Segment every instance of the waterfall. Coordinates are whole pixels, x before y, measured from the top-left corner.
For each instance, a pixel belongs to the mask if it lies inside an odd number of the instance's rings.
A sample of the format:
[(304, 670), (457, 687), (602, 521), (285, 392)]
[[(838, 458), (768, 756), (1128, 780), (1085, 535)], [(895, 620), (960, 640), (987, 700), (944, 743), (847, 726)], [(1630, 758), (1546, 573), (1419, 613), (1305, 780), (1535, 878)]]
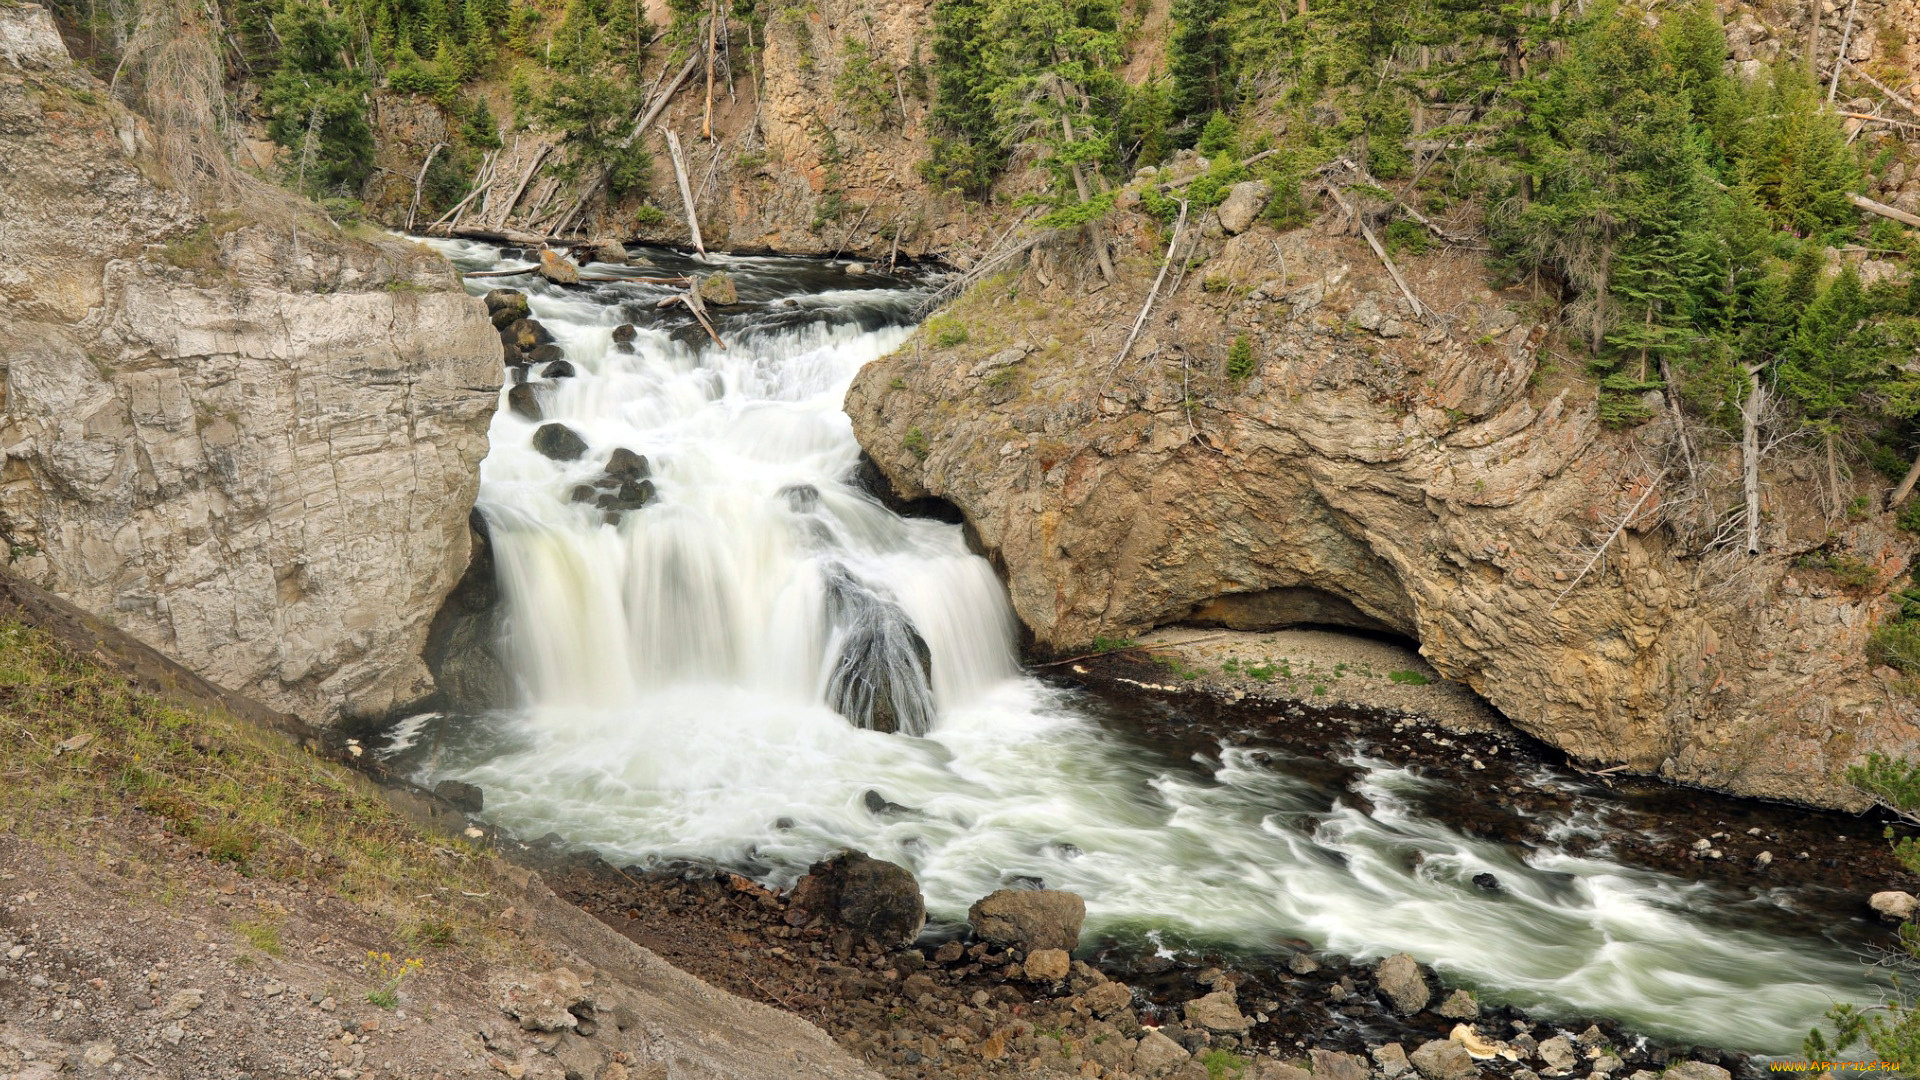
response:
[[(1036, 879), (1086, 898), (1090, 935), (1202, 948), (1280, 949), (1295, 939), (1364, 959), (1406, 951), (1484, 996), (1548, 1015), (1604, 1014), (1657, 1036), (1761, 1051), (1790, 1052), (1832, 1001), (1872, 999), (1875, 986), (1845, 945), (1806, 923), (1788, 896), (1724, 890), (1553, 848), (1519, 849), (1461, 834), (1416, 809), (1435, 781), (1353, 751), (1339, 751), (1360, 779), (1330, 791), (1283, 755), (1234, 746), (1182, 760), (1100, 721), (1084, 699), (1021, 672), (1009, 602), (987, 563), (969, 552), (957, 526), (896, 516), (857, 483), (859, 451), (840, 403), (857, 369), (905, 342), (918, 293), (909, 282), (851, 278), (815, 260), (713, 257), (738, 283), (742, 305), (716, 311), (725, 349), (655, 307), (664, 288), (628, 283), (567, 291), (516, 278), (577, 376), (532, 381), (543, 419), (575, 430), (588, 447), (576, 460), (554, 460), (533, 449), (535, 423), (501, 404), (482, 474), (480, 505), (492, 528), (522, 703), (498, 715), (454, 720), (417, 764), (423, 779), (458, 778), (484, 787), (490, 819), (523, 835), (557, 834), (617, 862), (709, 858), (783, 885), (825, 853), (847, 845), (912, 868), (935, 918), (953, 924), (975, 898), (1010, 883)], [(639, 509), (600, 505), (635, 477), (641, 456), (652, 494)], [(437, 244), (468, 270), (496, 265), (500, 253), (481, 244)], [(1490, 872), (1503, 886), (1491, 895), (1472, 881)]]

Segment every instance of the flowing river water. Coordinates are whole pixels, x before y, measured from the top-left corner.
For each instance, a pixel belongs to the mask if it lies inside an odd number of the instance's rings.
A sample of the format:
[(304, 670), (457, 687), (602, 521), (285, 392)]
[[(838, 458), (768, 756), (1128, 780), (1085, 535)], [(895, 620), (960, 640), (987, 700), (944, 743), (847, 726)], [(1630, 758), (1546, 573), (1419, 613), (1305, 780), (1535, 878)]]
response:
[[(1605, 1015), (1655, 1037), (1768, 1053), (1789, 1053), (1832, 1003), (1877, 998), (1868, 967), (1781, 893), (1737, 893), (1546, 846), (1519, 848), (1464, 835), (1417, 810), (1435, 779), (1349, 751), (1349, 787), (1330, 791), (1278, 756), (1231, 745), (1190, 760), (1129, 738), (1074, 694), (1022, 672), (1010, 606), (988, 562), (969, 553), (958, 526), (896, 516), (858, 485), (859, 449), (840, 404), (856, 370), (905, 341), (924, 288), (878, 275), (855, 278), (816, 260), (714, 256), (705, 266), (732, 274), (743, 302), (718, 314), (723, 350), (678, 314), (656, 310), (669, 288), (628, 282), (562, 290), (530, 276), (468, 285), (522, 288), (578, 375), (536, 382), (544, 416), (578, 431), (590, 448), (579, 461), (553, 461), (532, 448), (535, 423), (500, 407), (478, 501), (491, 528), (522, 705), (457, 723), (413, 764), (422, 780), (461, 779), (484, 788), (488, 819), (525, 837), (552, 833), (619, 863), (702, 858), (785, 885), (826, 853), (848, 846), (913, 869), (935, 921), (961, 921), (970, 902), (1000, 887), (1038, 881), (1085, 897), (1088, 937), (1272, 952), (1298, 942), (1364, 959), (1405, 951), (1486, 997), (1546, 1016)], [(645, 456), (656, 493), (645, 508), (611, 515), (574, 494), (599, 480), (616, 447)], [(435, 244), (467, 271), (502, 266), (498, 248), (462, 241)], [(886, 710), (889, 698), (897, 734), (855, 725)], [(1484, 872), (1498, 876), (1497, 895), (1472, 884)], [(613, 339), (621, 323), (637, 326), (630, 345)]]

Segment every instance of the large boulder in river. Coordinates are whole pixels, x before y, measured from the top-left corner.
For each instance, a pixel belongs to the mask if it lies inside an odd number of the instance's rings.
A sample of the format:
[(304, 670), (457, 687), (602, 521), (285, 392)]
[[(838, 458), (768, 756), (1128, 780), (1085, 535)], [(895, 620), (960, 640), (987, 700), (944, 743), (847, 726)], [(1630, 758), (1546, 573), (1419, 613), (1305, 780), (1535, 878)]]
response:
[(507, 392), (507, 403), (511, 412), (529, 420), (540, 420), (542, 415), (535, 389), (532, 384), (521, 382), (512, 386)]
[(1427, 1007), (1431, 999), (1431, 990), (1417, 963), (1408, 954), (1400, 953), (1384, 959), (1376, 968), (1375, 975), (1377, 986), (1395, 1010), (1402, 1015), (1412, 1015)]
[(738, 303), (737, 289), (730, 275), (723, 272), (716, 272), (700, 279), (698, 290), (701, 299), (707, 303), (724, 306)]
[(543, 249), (540, 253), (540, 262), (539, 273), (545, 279), (556, 284), (576, 284), (580, 281), (578, 267), (562, 254), (550, 249)]
[(608, 477), (623, 481), (644, 479), (650, 477), (650, 465), (647, 458), (623, 447), (615, 449), (608, 458), (604, 471)]
[(788, 920), (796, 925), (817, 917), (872, 938), (888, 948), (902, 948), (916, 939), (925, 923), (924, 901), (913, 873), (903, 867), (870, 857), (858, 851), (844, 851), (813, 866), (794, 888), (789, 905)]
[(529, 318), (520, 318), (511, 323), (501, 333), (503, 341), (516, 347), (524, 352), (529, 352), (537, 347), (555, 341), (552, 335), (539, 321)]
[(1218, 209), (1217, 213), (1222, 229), (1231, 236), (1248, 230), (1266, 207), (1271, 196), (1271, 186), (1264, 180), (1251, 180), (1236, 184), (1231, 188), (1228, 196)]
[(532, 441), (534, 448), (543, 455), (551, 459), (563, 461), (577, 460), (585, 454), (588, 446), (581, 436), (563, 424), (547, 423), (536, 429)]
[(1870, 907), (1885, 920), (1896, 922), (1912, 919), (1920, 908), (1920, 899), (1907, 892), (1890, 890), (1874, 893), (1869, 900)]
[(976, 937), (996, 945), (1017, 947), (1026, 952), (1042, 949), (1061, 949), (1070, 951), (1077, 947), (1086, 912), (1084, 900), (1074, 893), (1054, 890), (999, 890), (975, 902), (969, 910), (968, 921)]
[(496, 289), (487, 293), (484, 299), (493, 325), (497, 328), (503, 329), (519, 319), (528, 317), (530, 312), (526, 295), (516, 290), (504, 289)]

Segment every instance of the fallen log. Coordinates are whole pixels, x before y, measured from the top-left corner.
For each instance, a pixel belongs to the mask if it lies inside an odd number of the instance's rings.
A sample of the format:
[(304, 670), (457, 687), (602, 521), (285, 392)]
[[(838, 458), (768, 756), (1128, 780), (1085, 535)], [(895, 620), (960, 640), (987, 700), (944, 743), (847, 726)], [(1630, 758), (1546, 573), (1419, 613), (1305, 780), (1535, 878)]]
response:
[(552, 147), (542, 144), (523, 174), (512, 195), (507, 201), (498, 224), (503, 227), (511, 217), (513, 212), (532, 177)]
[(1850, 196), (1851, 201), (1859, 208), (1881, 216), (1920, 229), (1920, 217), (1899, 209), (1856, 194)]
[(1189, 204), (1184, 198), (1180, 203), (1179, 211), (1165, 260), (1125, 342), (1109, 368), (1110, 373), (1123, 362), (1137, 339), (1147, 320), (1174, 259), (1175, 252), (1187, 219)]
[(1371, 228), (1337, 190), (1337, 185), (1328, 182), (1323, 189), (1359, 227), (1365, 239), (1409, 303), (1416, 318), (1424, 321), (1426, 317), (1425, 309)]

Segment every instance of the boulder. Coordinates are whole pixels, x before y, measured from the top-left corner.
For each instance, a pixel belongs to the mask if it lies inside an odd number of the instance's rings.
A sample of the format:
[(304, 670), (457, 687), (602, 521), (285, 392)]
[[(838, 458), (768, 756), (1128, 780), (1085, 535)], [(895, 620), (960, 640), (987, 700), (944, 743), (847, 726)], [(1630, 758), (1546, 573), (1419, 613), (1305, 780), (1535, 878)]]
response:
[(588, 485), (581, 484), (573, 487), (571, 491), (569, 501), (577, 504), (594, 502), (599, 493), (596, 489)]
[(508, 289), (495, 289), (486, 294), (484, 300), (492, 322), (496, 328), (504, 328), (520, 318), (528, 317), (530, 312), (526, 295), (520, 291)]
[(579, 280), (579, 271), (577, 266), (563, 255), (551, 249), (541, 249), (539, 274), (547, 280), (556, 284), (577, 284)]
[(1262, 1057), (1256, 1059), (1246, 1075), (1246, 1080), (1314, 1080), (1314, 1074), (1303, 1068), (1290, 1064)]
[(1185, 1003), (1184, 1016), (1188, 1022), (1205, 1028), (1215, 1034), (1235, 1034), (1244, 1033), (1252, 1022), (1239, 1011), (1233, 992), (1222, 990)]
[(595, 261), (623, 266), (628, 260), (629, 256), (623, 244), (614, 239), (602, 239), (594, 242), (590, 248), (590, 256)]
[(1081, 998), (1093, 1014), (1102, 1018), (1110, 1017), (1130, 1007), (1132, 1003), (1132, 991), (1126, 984), (1114, 981), (1109, 981), (1090, 988)]
[(636, 337), (637, 331), (634, 325), (630, 323), (623, 323), (613, 329), (611, 337), (615, 343), (631, 343)]
[(1416, 962), (1408, 954), (1401, 953), (1386, 958), (1376, 967), (1375, 977), (1379, 990), (1400, 1015), (1412, 1015), (1424, 1009), (1431, 1000), (1431, 991)]
[(576, 373), (574, 366), (567, 360), (554, 360), (546, 365), (541, 371), (542, 378), (551, 379), (570, 378), (575, 377)]
[(537, 346), (530, 350), (524, 352), (526, 363), (549, 363), (563, 359), (565, 352), (556, 344), (549, 343)]
[(538, 346), (554, 342), (552, 335), (539, 321), (529, 318), (523, 318), (513, 321), (502, 333), (503, 341), (525, 351), (530, 351)]
[(1393, 1080), (1413, 1067), (1401, 1043), (1390, 1043), (1371, 1050), (1371, 1055), (1380, 1072), (1389, 1080)]
[(787, 919), (794, 925), (819, 917), (875, 939), (890, 949), (912, 944), (925, 924), (924, 902), (914, 875), (904, 867), (874, 859), (858, 851), (845, 851), (811, 866), (808, 875), (794, 886)]
[(626, 511), (642, 509), (651, 502), (656, 492), (653, 484), (646, 480), (624, 482), (613, 492), (599, 494), (595, 500), (595, 505), (602, 510)]
[(1064, 980), (1071, 970), (1071, 955), (1063, 949), (1047, 948), (1034, 950), (1027, 955), (1024, 965), (1025, 976), (1031, 981), (1045, 983), (1056, 983)]
[(606, 476), (622, 481), (644, 479), (650, 477), (650, 464), (647, 458), (621, 446), (610, 454), (605, 467)]
[(1003, 888), (978, 901), (969, 908), (968, 921), (976, 936), (995, 945), (1017, 947), (1028, 952), (1045, 948), (1072, 950), (1077, 947), (1080, 931), (1085, 919), (1085, 902), (1076, 894), (1054, 890), (1007, 890)]
[(863, 276), (868, 273), (868, 268), (865, 264), (858, 262), (850, 262), (845, 266), (844, 271), (848, 276)]
[(1231, 235), (1246, 231), (1265, 209), (1271, 197), (1271, 185), (1263, 180), (1250, 180), (1233, 185), (1226, 199), (1219, 207), (1217, 212), (1222, 230)]
[(1920, 908), (1920, 900), (1908, 892), (1890, 890), (1874, 893), (1869, 900), (1870, 907), (1886, 921), (1899, 922), (1911, 919)]
[(583, 438), (571, 429), (560, 423), (547, 423), (536, 429), (532, 439), (533, 446), (541, 454), (551, 459), (563, 461), (577, 460), (585, 454), (587, 445)]
[(484, 807), (484, 791), (476, 785), (447, 779), (434, 786), (434, 794), (465, 813), (480, 813)]
[(1335, 1052), (1316, 1048), (1309, 1051), (1312, 1075), (1318, 1080), (1369, 1080), (1370, 1072), (1366, 1059), (1354, 1054)]
[(557, 968), (551, 972), (509, 983), (504, 990), (501, 1007), (505, 1014), (518, 1022), (522, 1029), (531, 1032), (550, 1032), (574, 1029), (579, 1021), (572, 1011), (588, 1003), (588, 995), (578, 976), (566, 968)]
[(1686, 1061), (1668, 1068), (1662, 1075), (1662, 1080), (1732, 1080), (1731, 1072), (1721, 1067), (1698, 1061)]
[(1157, 1029), (1151, 1029), (1141, 1038), (1134, 1055), (1135, 1071), (1144, 1076), (1153, 1077), (1164, 1075), (1190, 1058), (1189, 1052)]
[(1536, 1053), (1543, 1064), (1550, 1070), (1563, 1070), (1571, 1068), (1578, 1060), (1578, 1055), (1571, 1040), (1563, 1034), (1546, 1040), (1538, 1046)]
[(730, 276), (722, 271), (701, 277), (698, 287), (700, 298), (706, 303), (725, 306), (738, 303), (737, 288)]
[(511, 412), (530, 420), (539, 420), (542, 414), (535, 390), (531, 384), (520, 382), (512, 386), (507, 392), (507, 403)]
[(1440, 1005), (1434, 1011), (1443, 1018), (1458, 1020), (1473, 1020), (1479, 1016), (1480, 1008), (1472, 994), (1465, 990), (1457, 989)]
[(1478, 1075), (1479, 1070), (1472, 1057), (1461, 1044), (1448, 1040), (1433, 1040), (1424, 1044), (1407, 1057), (1409, 1062), (1425, 1080), (1467, 1080)]

